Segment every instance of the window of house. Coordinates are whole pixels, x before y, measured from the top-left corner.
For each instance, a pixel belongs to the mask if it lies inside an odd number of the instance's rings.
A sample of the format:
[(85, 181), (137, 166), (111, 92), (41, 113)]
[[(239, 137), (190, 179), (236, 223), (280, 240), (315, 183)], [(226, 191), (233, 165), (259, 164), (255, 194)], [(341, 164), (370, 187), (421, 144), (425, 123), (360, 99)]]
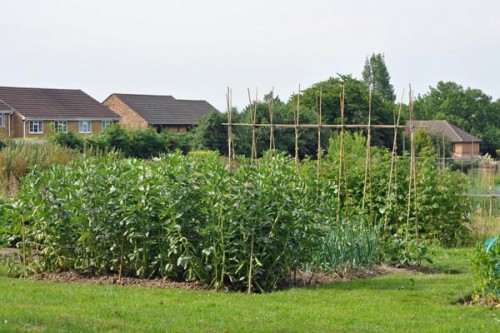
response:
[(5, 118), (4, 114), (0, 113), (0, 127), (5, 127), (5, 122), (4, 118)]
[(31, 120), (33, 121), (29, 121), (29, 133), (32, 134), (42, 134), (43, 132), (43, 122), (41, 121), (37, 121)]
[(91, 121), (89, 120), (84, 120), (79, 122), (79, 132), (82, 133), (91, 133)]
[(55, 121), (54, 124), (54, 128), (55, 132), (67, 133), (67, 121)]
[(103, 122), (102, 120), (101, 126), (101, 130), (104, 131), (105, 129), (113, 124), (113, 121), (109, 120), (104, 120)]

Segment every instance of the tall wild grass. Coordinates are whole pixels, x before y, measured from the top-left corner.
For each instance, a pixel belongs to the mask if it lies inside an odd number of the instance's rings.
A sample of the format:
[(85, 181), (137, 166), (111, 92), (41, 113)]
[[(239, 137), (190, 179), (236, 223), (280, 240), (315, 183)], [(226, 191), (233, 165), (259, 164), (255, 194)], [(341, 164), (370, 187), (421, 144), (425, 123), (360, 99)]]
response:
[(36, 168), (40, 170), (45, 169), (54, 164), (67, 164), (75, 158), (79, 154), (74, 150), (54, 144), (24, 144), (11, 142), (4, 146), (0, 151), (0, 197), (7, 197), (17, 194), (23, 179), (28, 173)]

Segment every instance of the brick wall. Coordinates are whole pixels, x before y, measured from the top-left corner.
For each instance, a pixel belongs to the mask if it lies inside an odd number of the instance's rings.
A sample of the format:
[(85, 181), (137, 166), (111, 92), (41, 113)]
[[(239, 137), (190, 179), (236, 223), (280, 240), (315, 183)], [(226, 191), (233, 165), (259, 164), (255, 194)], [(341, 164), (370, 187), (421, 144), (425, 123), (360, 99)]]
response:
[(475, 156), (480, 154), (480, 144), (478, 143), (458, 143), (454, 144), (454, 152), (453, 150), (454, 155), (459, 156), (464, 156), (471, 155)]
[[(12, 130), (11, 137), (16, 138), (23, 138), (25, 134), (27, 139), (44, 139), (48, 135), (54, 133), (54, 121), (43, 121), (43, 133), (35, 134), (29, 133), (29, 121), (25, 121), (25, 131), (24, 133), (23, 126), (23, 122), (21, 117), (17, 115), (15, 118), (13, 114), (13, 126)], [(67, 121), (67, 131), (72, 132), (83, 135), (87, 135), (100, 133), (102, 130), (102, 121), (99, 120), (91, 121), (91, 127), (92, 133), (79, 133), (79, 120), (73, 121)]]
[(110, 108), (110, 109), (121, 117), (121, 122), (122, 126), (130, 128), (143, 129), (147, 129), (148, 125), (147, 121), (135, 112), (124, 103), (115, 95), (112, 95), (102, 103)]
[[(4, 122), (3, 120), (4, 127), (0, 126), (0, 139), (4, 139), (9, 137), (9, 123), (11, 120), (10, 116), (7, 114), (2, 114)], [(11, 134), (12, 132), (12, 127), (11, 129)]]

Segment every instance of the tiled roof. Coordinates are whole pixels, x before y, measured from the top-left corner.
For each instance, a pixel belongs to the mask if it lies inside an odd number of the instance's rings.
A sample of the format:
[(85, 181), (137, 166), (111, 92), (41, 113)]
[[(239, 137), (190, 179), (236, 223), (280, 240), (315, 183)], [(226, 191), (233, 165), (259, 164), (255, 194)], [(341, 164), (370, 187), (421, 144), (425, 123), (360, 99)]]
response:
[(128, 105), (131, 109), (145, 119), (150, 125), (194, 125), (197, 119), (215, 109), (214, 107), (204, 100), (179, 100), (171, 96), (163, 95), (148, 95), (126, 94), (114, 94), (123, 102)]
[(0, 111), (13, 111), (11, 107), (6, 103), (1, 100), (0, 101)]
[[(414, 127), (417, 128), (425, 127), (432, 133), (443, 134), (452, 143), (459, 143), (482, 142), (482, 140), (461, 129), (445, 120), (435, 120), (431, 121), (412, 121)], [(409, 122), (407, 122), (407, 126), (411, 126)]]
[(3, 103), (0, 106), (4, 104), (8, 106), (15, 111), (28, 118), (51, 119), (116, 119), (120, 117), (81, 90), (57, 89), (35, 88), (0, 87), (0, 99)]

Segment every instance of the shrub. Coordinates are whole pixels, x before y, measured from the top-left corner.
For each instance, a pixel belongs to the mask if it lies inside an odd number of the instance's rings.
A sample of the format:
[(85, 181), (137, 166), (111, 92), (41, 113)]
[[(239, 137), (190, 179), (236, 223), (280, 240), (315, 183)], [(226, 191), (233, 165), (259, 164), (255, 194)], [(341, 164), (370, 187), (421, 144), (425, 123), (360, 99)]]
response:
[(84, 146), (84, 139), (73, 132), (69, 132), (65, 133), (61, 132), (58, 132), (54, 134), (49, 138), (49, 141), (69, 148), (76, 149), (82, 151)]
[(500, 243), (498, 240), (498, 236), (487, 240), (484, 244), (477, 244), (472, 262), (473, 273), (475, 278), (475, 301), (480, 301), (488, 303), (500, 301)]
[(144, 158), (150, 158), (154, 156), (158, 156), (163, 153), (165, 153), (167, 149), (165, 141), (162, 136), (157, 133), (154, 129), (147, 129), (143, 130), (134, 130), (129, 132), (130, 143), (128, 146), (128, 157)]

